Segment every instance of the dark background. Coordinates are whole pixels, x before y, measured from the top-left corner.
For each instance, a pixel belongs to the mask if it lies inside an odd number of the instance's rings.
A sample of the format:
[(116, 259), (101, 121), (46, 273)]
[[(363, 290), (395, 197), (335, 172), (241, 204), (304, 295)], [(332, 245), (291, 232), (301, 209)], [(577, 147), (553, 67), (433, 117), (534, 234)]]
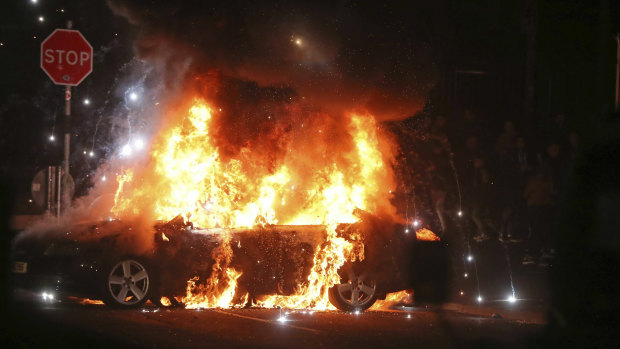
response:
[[(2, 182), (3, 252), (6, 257), (11, 240), (6, 225), (11, 214), (41, 213), (39, 208), (29, 202), (31, 177), (42, 167), (60, 164), (62, 153), (63, 88), (52, 84), (39, 67), (40, 42), (69, 18), (95, 48), (94, 71), (74, 92), (71, 165), (79, 196), (85, 194), (91, 185), (89, 177), (111, 152), (115, 143), (114, 120), (128, 116), (129, 111), (124, 103), (127, 82), (158, 47), (154, 42), (175, 42), (203, 59), (206, 65), (228, 71), (251, 70), (240, 77), (268, 83), (271, 72), (279, 69), (287, 74), (285, 82), (298, 91), (314, 91), (317, 84), (329, 82), (334, 89), (347, 87), (379, 97), (367, 101), (371, 107), (385, 103), (381, 96), (393, 96), (414, 108), (389, 117), (403, 120), (423, 110), (442, 115), (455, 124), (466, 109), (476, 113), (479, 128), (496, 135), (509, 118), (533, 143), (542, 135), (555, 114), (564, 113), (571, 128), (580, 132), (587, 146), (571, 180), (566, 200), (562, 206), (558, 231), (558, 266), (553, 275), (553, 306), (558, 314), (552, 315), (546, 345), (609, 345), (615, 342), (607, 338), (618, 325), (618, 226), (614, 218), (618, 208), (618, 127), (613, 112), (616, 41), (615, 37), (620, 28), (620, 5), (613, 1), (498, 0), (474, 1), (341, 2), (275, 3), (186, 1), (176, 5), (163, 1), (110, 2), (118, 17), (104, 1), (20, 1), (2, 2), (0, 13), (0, 57), (3, 70), (0, 81), (0, 178)], [(278, 43), (293, 33), (328, 47), (328, 56), (288, 57)], [(84, 157), (83, 150), (94, 150), (96, 157)], [(219, 30), (223, 31), (214, 37), (208, 29)], [(263, 56), (256, 66), (247, 63)], [(81, 103), (87, 96), (92, 102), (87, 106)], [(53, 131), (57, 142), (48, 141)], [(302, 62), (302, 70), (291, 66)], [(36, 19), (41, 15), (46, 19), (41, 23)], [(2, 319), (10, 322), (9, 312)], [(261, 33), (260, 40), (252, 33)]]

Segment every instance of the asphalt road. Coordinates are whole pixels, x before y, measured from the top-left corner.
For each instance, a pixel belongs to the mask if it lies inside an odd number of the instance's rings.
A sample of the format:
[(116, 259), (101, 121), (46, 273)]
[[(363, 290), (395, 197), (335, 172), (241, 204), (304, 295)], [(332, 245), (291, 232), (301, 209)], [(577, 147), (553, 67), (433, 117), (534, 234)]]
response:
[(290, 348), (349, 347), (363, 348), (400, 347), (444, 348), (449, 347), (520, 347), (536, 343), (545, 325), (519, 320), (498, 319), (488, 316), (478, 316), (452, 311), (434, 311), (425, 309), (373, 311), (357, 314), (329, 311), (325, 312), (289, 311), (274, 309), (232, 309), (188, 310), (177, 308), (160, 308), (148, 306), (135, 310), (116, 310), (101, 305), (20, 303), (14, 305), (14, 311), (2, 336), (5, 347), (65, 347), (69, 345), (80, 347), (129, 347), (152, 348), (203, 347), (251, 347)]

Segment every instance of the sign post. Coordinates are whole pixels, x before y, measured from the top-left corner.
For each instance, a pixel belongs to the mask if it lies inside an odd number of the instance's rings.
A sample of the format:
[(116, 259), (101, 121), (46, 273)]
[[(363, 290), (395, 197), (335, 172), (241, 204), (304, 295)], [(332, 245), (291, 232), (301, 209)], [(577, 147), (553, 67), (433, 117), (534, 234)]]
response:
[(93, 48), (78, 30), (71, 30), (72, 26), (72, 21), (67, 21), (67, 29), (55, 29), (41, 44), (41, 55), (40, 60), (42, 69), (56, 85), (65, 85), (65, 126), (64, 149), (64, 170), (62, 188), (62, 201), (67, 204), (70, 200), (68, 180), (70, 172), (69, 162), (70, 154), (71, 114), (71, 86), (77, 86), (92, 72), (93, 62)]

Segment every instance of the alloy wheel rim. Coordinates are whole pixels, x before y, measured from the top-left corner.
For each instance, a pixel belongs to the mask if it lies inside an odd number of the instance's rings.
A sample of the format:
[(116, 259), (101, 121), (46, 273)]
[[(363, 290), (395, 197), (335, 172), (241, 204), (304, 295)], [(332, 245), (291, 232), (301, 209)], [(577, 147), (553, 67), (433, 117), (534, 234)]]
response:
[(137, 303), (144, 299), (148, 291), (150, 279), (145, 267), (140, 263), (134, 260), (123, 260), (115, 265), (108, 276), (108, 290), (110, 294), (117, 303), (124, 305), (132, 305)]
[(376, 292), (376, 284), (373, 280), (369, 280), (367, 273), (356, 274), (353, 268), (349, 268), (346, 272), (348, 279), (346, 283), (336, 285), (336, 289), (340, 298), (353, 308), (358, 308), (363, 307), (372, 300)]

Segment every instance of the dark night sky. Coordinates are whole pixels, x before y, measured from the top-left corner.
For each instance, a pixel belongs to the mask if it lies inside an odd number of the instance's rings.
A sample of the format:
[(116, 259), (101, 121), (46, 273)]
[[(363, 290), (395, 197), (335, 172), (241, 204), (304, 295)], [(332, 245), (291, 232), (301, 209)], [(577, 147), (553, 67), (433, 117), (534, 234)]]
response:
[[(116, 123), (140, 107), (127, 102), (127, 94), (134, 89), (147, 95), (158, 87), (158, 94), (178, 83), (180, 67), (189, 64), (188, 72), (205, 72), (213, 68), (234, 79), (290, 89), (325, 108), (367, 107), (381, 119), (401, 119), (413, 114), (424, 106), (431, 91), (440, 96), (452, 90), (451, 72), (455, 69), (480, 69), (502, 77), (503, 89), (491, 88), (498, 95), (488, 97), (505, 104), (497, 108), (511, 117), (520, 115), (525, 35), (521, 29), (524, 1), (356, 1), (304, 2), (277, 1), (266, 3), (250, 1), (107, 1), (21, 0), (1, 3), (0, 58), (4, 69), (0, 85), (2, 175), (16, 179), (27, 190), (31, 176), (42, 166), (59, 162), (62, 151), (60, 142), (49, 142), (50, 133), (61, 135), (62, 88), (52, 84), (39, 67), (39, 47), (43, 39), (70, 18), (95, 49), (94, 72), (74, 91), (72, 161), (76, 176), (81, 178), (95, 169), (114, 145)], [(587, 110), (592, 105), (577, 96), (592, 97), (598, 69), (601, 31), (606, 34), (604, 64), (607, 68), (613, 49), (613, 31), (618, 29), (616, 5), (610, 6), (608, 25), (603, 27), (597, 1), (538, 1), (537, 86), (537, 105), (540, 112), (553, 113), (568, 105), (573, 110)], [(546, 89), (553, 80), (553, 96)], [(83, 155), (91, 150), (95, 152), (94, 158)], [(82, 104), (86, 97), (91, 101), (89, 105)], [(445, 111), (449, 106), (436, 107)]]

